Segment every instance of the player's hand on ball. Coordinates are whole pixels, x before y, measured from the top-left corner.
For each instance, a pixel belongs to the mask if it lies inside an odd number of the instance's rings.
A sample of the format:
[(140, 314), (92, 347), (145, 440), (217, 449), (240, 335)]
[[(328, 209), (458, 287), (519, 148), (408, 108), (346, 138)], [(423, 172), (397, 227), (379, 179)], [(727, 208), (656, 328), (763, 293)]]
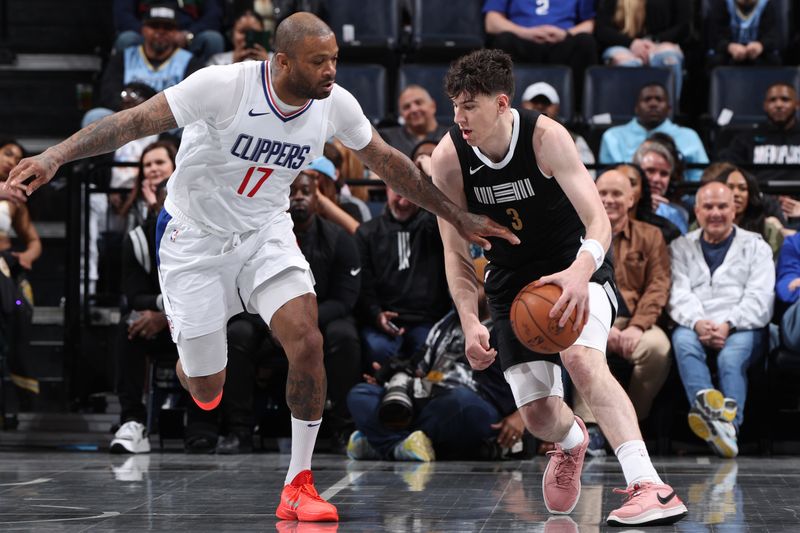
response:
[(476, 370), (482, 370), (490, 366), (496, 357), (497, 353), (495, 349), (490, 347), (489, 342), (490, 335), (488, 329), (481, 323), (476, 326), (465, 329), (465, 352), (472, 368)]
[(492, 246), (485, 237), (497, 237), (502, 238), (515, 245), (520, 243), (520, 239), (507, 228), (497, 223), (485, 216), (466, 212), (460, 212), (459, 221), (457, 228), (462, 237), (470, 242), (479, 246), (485, 250), (489, 250)]
[(549, 315), (552, 318), (560, 317), (559, 322), (559, 327), (565, 326), (574, 309), (577, 309), (576, 320), (573, 326), (573, 330), (578, 330), (581, 325), (585, 325), (588, 321), (589, 317), (588, 278), (580, 272), (581, 267), (577, 261), (567, 269), (541, 278), (535, 282), (535, 286), (540, 286), (549, 283), (555, 284), (562, 288), (562, 294), (553, 307)]

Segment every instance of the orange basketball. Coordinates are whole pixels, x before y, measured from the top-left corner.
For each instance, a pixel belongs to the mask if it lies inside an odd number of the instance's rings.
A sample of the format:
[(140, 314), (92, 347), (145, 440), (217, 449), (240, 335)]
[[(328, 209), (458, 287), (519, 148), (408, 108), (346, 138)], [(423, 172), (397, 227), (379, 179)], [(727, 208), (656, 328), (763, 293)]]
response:
[(549, 354), (560, 352), (572, 345), (577, 340), (583, 328), (582, 324), (577, 330), (573, 331), (576, 318), (577, 308), (572, 313), (563, 329), (558, 326), (559, 317), (550, 318), (549, 314), (553, 306), (561, 295), (562, 289), (558, 286), (550, 283), (536, 288), (532, 283), (523, 288), (512, 302), (510, 314), (510, 318), (513, 331), (521, 343), (530, 350), (538, 353)]

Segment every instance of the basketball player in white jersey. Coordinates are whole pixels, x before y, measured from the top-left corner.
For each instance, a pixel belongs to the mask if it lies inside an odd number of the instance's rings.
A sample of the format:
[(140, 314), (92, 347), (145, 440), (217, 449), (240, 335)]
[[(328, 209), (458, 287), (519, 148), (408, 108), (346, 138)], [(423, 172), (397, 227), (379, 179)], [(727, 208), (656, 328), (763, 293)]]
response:
[(337, 509), (317, 495), (310, 469), (311, 458), (324, 407), (326, 384), (312, 275), (293, 235), (288, 209), (290, 184), (301, 170), (322, 152), (325, 139), (335, 135), (398, 192), (451, 223), (463, 237), (482, 246), (488, 246), (487, 236), (519, 241), (512, 233), (484, 216), (470, 214), (457, 207), (424, 178), (411, 161), (381, 140), (351, 94), (334, 83), (338, 49), (332, 30), (312, 14), (298, 12), (282, 22), (275, 33), (275, 53), (271, 62), (246, 62), (203, 69), (137, 107), (114, 114), (83, 129), (37, 156), (20, 161), (4, 187), (22, 199), (49, 181), (63, 163), (113, 150), (134, 139), (179, 127), (185, 127), (175, 171), (168, 184), (168, 197), (158, 223), (157, 248), (164, 307), (179, 354), (178, 376), (199, 406), (210, 410), (220, 402), (227, 363), (225, 329), (228, 318), (246, 308), (261, 315), (280, 341), (290, 362), (286, 396), (292, 415), (292, 456), (276, 516), (286, 520), (338, 521)]

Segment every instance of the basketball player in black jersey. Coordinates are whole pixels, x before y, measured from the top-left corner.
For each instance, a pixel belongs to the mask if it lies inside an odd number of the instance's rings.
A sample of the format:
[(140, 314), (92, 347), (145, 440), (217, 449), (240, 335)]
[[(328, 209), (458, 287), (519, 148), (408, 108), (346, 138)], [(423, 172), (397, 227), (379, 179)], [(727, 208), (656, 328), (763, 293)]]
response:
[[(467, 357), (475, 370), (488, 367), (499, 352), (503, 369), (529, 431), (542, 440), (556, 443), (543, 477), (543, 498), (550, 513), (565, 514), (572, 511), (580, 495), (580, 475), (589, 437), (583, 423), (564, 402), (559, 358), (592, 410), (621, 463), (627, 484), (625, 504), (608, 515), (609, 525), (650, 525), (676, 522), (688, 512), (671, 487), (662, 482), (651, 463), (630, 401), (607, 367), (604, 351), (616, 308), (611, 260), (605, 256), (611, 241), (610, 224), (592, 179), (581, 161), (568, 131), (546, 115), (510, 108), (514, 85), (510, 56), (498, 50), (478, 50), (457, 60), (446, 75), (445, 86), (454, 106), (456, 124), (436, 147), (432, 157), (433, 181), (455, 204), (509, 225), (522, 242), (514, 247), (498, 239), (490, 239), (485, 287), (498, 336), (497, 351), (489, 346), (489, 333), (478, 319), (477, 287), (467, 243), (450, 224), (440, 219), (448, 281), (465, 332)], [(576, 343), (560, 354), (543, 355), (526, 350), (513, 335), (509, 320), (510, 303), (522, 287), (534, 281), (559, 285), (563, 291), (551, 313), (563, 327), (574, 308), (585, 326)]]

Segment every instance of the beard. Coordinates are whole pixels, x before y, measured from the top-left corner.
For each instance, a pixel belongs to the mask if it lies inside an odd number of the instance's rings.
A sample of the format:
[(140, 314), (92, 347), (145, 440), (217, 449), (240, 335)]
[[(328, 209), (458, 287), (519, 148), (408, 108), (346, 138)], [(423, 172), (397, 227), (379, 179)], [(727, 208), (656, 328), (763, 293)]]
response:
[(297, 73), (295, 72), (289, 77), (293, 93), (297, 96), (306, 99), (323, 99), (329, 96), (331, 94), (325, 91), (323, 87), (314, 84)]

